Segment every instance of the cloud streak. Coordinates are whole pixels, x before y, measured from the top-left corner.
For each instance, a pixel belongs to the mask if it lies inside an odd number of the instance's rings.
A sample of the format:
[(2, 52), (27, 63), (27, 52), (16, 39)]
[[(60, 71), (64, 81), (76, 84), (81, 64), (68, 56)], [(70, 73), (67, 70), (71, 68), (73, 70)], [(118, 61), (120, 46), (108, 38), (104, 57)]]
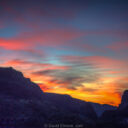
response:
[(1, 0), (0, 3), (1, 6), (0, 11), (0, 66), (11, 66), (23, 72), (26, 77), (30, 77), (33, 81), (39, 84), (42, 89), (48, 92), (63, 93), (69, 94), (74, 97), (85, 100), (101, 103), (106, 103), (114, 105), (118, 105), (120, 101), (120, 97), (123, 90), (127, 89), (127, 78), (128, 72), (127, 68), (128, 62), (128, 36), (127, 38), (128, 30), (127, 31), (128, 21), (127, 13), (128, 11), (127, 2), (121, 1), (103, 1), (98, 3), (92, 0), (91, 1), (79, 0), (66, 0), (62, 1), (58, 0), (37, 0), (39, 1), (31, 0), (24, 0), (20, 1), (14, 0)]

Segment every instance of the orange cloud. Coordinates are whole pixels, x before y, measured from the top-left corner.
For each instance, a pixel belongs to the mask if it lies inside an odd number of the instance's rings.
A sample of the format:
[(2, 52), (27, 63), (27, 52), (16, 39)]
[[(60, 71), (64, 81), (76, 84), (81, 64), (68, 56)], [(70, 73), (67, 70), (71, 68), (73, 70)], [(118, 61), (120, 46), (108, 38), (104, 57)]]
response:
[(111, 90), (112, 91), (104, 90), (97, 90), (93, 91), (93, 94), (92, 91), (88, 91), (88, 89), (86, 92), (86, 88), (84, 91), (83, 88), (78, 88), (77, 90), (73, 90), (61, 87), (60, 88), (57, 84), (56, 86), (53, 86), (53, 88), (50, 88), (44, 91), (49, 92), (51, 92), (63, 94), (67, 94), (71, 95), (71, 96), (85, 101), (98, 103), (103, 104), (109, 104), (114, 106), (118, 106), (119, 105), (121, 100), (121, 96), (117, 93), (114, 92), (114, 89), (113, 91)]
[(13, 50), (23, 50), (33, 48), (34, 50), (34, 47), (38, 45), (39, 46), (45, 46), (56, 47), (61, 45), (65, 45), (66, 42), (71, 40), (75, 39), (84, 35), (84, 33), (77, 30), (71, 29), (59, 29), (55, 28), (57, 29), (43, 30), (35, 30), (30, 32), (26, 32), (20, 33), (17, 37), (7, 38), (9, 39), (4, 38), (0, 38), (0, 47), (2, 47), (6, 49)]
[[(118, 79), (104, 78), (103, 78), (104, 76), (100, 79), (101, 83), (94, 82), (92, 83), (88, 83), (88, 87), (86, 82), (84, 86), (79, 86), (75, 88), (77, 89), (68, 88), (68, 81), (62, 81), (64, 82), (60, 84), (55, 81), (54, 81), (52, 76), (48, 76), (44, 74), (43, 75), (39, 74), (32, 74), (33, 71), (41, 71), (52, 70), (50, 71), (59, 70), (63, 71), (67, 70), (68, 72), (69, 68), (70, 67), (64, 66), (60, 66), (49, 64), (33, 62), (29, 61), (17, 60), (11, 60), (13, 61), (9, 61), (3, 64), (5, 66), (14, 66), (17, 70), (21, 70), (21, 67), (24, 67), (28, 70), (22, 69), (26, 77), (30, 77), (32, 81), (36, 82), (40, 86), (43, 91), (47, 92), (51, 92), (64, 94), (68, 94), (72, 96), (73, 97), (87, 101), (89, 101), (104, 104), (109, 104), (117, 106), (120, 102), (120, 91), (117, 90), (123, 85), (119, 85), (117, 81), (117, 83), (113, 83)], [(127, 80), (127, 79), (128, 78), (124, 79)], [(62, 77), (61, 75), (60, 77)]]

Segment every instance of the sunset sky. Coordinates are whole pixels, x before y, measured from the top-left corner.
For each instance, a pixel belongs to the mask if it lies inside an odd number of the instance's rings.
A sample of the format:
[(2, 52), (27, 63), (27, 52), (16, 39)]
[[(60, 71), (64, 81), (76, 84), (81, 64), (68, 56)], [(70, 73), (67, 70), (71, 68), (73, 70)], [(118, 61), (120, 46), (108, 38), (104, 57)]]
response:
[(25, 77), (29, 77), (33, 81), (40, 85), (40, 86), (44, 92), (51, 92), (71, 95), (73, 97), (81, 99), (86, 101), (90, 101), (105, 104), (118, 105), (123, 91), (128, 88), (128, 1), (122, 0), (0, 0), (0, 66), (5, 67), (11, 66), (23, 72)]

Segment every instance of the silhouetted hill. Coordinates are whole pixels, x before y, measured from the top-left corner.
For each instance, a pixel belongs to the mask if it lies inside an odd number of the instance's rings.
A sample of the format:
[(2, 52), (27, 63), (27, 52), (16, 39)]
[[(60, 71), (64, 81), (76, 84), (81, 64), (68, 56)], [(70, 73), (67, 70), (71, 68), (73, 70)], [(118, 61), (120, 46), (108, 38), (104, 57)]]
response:
[(104, 112), (100, 119), (101, 122), (102, 120), (102, 123), (105, 123), (103, 124), (111, 128), (128, 128), (128, 90), (127, 90), (125, 91), (124, 92), (122, 96), (121, 104), (119, 106), (116, 110), (108, 110)]
[(17, 71), (12, 68), (8, 67), (10, 68), (0, 68), (0, 120), (3, 120), (0, 122), (0, 126), (11, 126), (11, 125), (19, 128), (22, 127), (30, 127), (39, 128), (39, 127), (43, 128), (44, 124), (51, 124), (49, 123), (56, 124), (82, 124), (82, 125), (90, 127), (93, 123), (92, 124), (97, 117), (95, 112), (93, 108), (90, 103), (86, 102), (76, 99), (73, 98), (68, 95), (64, 95), (49, 93), (43, 93), (43, 92), (39, 87), (39, 86), (34, 83), (29, 79), (25, 78), (21, 72)]
[(92, 106), (89, 102), (87, 102), (77, 99), (70, 97), (72, 96), (67, 95), (63, 95), (52, 93), (46, 93), (44, 94), (45, 96), (45, 101), (49, 101), (57, 107), (60, 108), (66, 112), (67, 110), (67, 113), (70, 112), (76, 113), (80, 115), (85, 115), (90, 118), (92, 119), (96, 119), (97, 117), (97, 116)]
[(117, 108), (117, 107), (106, 104), (102, 104), (94, 103), (90, 102), (94, 109), (98, 117), (101, 117), (103, 113), (107, 110), (116, 110)]
[(122, 96), (121, 104), (119, 106), (120, 109), (122, 109), (126, 107), (128, 107), (128, 90), (125, 90)]
[[(87, 102), (77, 99), (71, 97), (71, 96), (67, 95), (63, 95), (52, 93), (44, 93), (37, 84), (33, 83), (30, 79), (24, 77), (22, 73), (13, 69), (13, 68), (8, 67), (10, 68), (0, 68), (0, 127), (4, 127), (5, 126), (10, 128), (11, 126), (14, 128), (44, 128), (45, 123), (46, 125), (54, 124), (54, 126), (58, 124), (70, 125), (81, 125), (82, 128), (120, 128), (120, 126), (126, 127), (127, 128), (128, 114), (127, 99), (128, 95), (126, 90), (122, 97), (122, 101), (120, 106), (116, 111), (116, 108), (109, 105), (102, 105), (95, 103)], [(125, 103), (125, 108), (124, 106)]]
[(11, 97), (16, 98), (33, 99), (42, 98), (43, 91), (42, 91), (38, 85), (32, 82), (31, 81), (29, 78), (25, 78), (21, 72), (17, 71), (10, 67), (8, 68), (0, 68), (0, 95), (10, 96)]

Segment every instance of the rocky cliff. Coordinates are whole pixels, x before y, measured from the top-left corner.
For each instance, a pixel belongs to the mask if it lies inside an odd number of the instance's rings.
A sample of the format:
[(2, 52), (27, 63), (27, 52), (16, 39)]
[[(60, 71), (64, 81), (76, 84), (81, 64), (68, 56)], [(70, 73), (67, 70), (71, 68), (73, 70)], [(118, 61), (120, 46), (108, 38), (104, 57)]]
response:
[(125, 109), (123, 108), (128, 107), (128, 90), (125, 90), (122, 96), (121, 104), (119, 105), (119, 109)]

